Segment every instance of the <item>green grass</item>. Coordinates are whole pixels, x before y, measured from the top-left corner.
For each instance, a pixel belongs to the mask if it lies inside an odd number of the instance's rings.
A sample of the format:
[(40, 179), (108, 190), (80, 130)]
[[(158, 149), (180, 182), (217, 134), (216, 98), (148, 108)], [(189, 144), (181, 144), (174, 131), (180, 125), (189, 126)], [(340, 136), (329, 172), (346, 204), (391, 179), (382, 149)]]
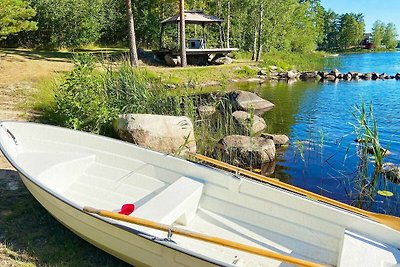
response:
[[(0, 263), (8, 262), (16, 265), (5, 265), (8, 266), (22, 266), (26, 267), (37, 266), (120, 266), (129, 266), (129, 265), (96, 248), (80, 238), (62, 225), (51, 216), (31, 195), (26, 189), (20, 180), (16, 172), (9, 170), (0, 170), (0, 233), (7, 243), (0, 243)], [(8, 185), (12, 184), (13, 189)]]
[(261, 64), (265, 67), (269, 66), (274, 65), (278, 67), (278, 69), (285, 70), (310, 71), (322, 70), (324, 68), (325, 54), (324, 52), (313, 52), (301, 54), (297, 53), (293, 53), (284, 51), (273, 51), (271, 52), (263, 53), (262, 56), (263, 63)]

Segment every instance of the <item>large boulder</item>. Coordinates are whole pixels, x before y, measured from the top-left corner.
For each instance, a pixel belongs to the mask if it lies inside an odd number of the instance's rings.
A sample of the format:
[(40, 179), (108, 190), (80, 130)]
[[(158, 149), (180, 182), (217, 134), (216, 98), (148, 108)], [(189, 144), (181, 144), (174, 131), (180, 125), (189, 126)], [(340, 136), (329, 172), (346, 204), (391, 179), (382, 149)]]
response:
[(167, 54), (167, 55), (164, 56), (164, 59), (167, 65), (167, 66), (174, 67), (179, 66), (181, 63), (180, 57), (172, 57), (172, 56)]
[(227, 65), (232, 63), (233, 62), (232, 58), (231, 58), (227, 56), (222, 56), (224, 57), (219, 57), (215, 59), (214, 59), (210, 62), (215, 65)]
[(234, 91), (229, 94), (229, 98), (232, 102), (233, 106), (235, 110), (249, 111), (254, 108), (254, 112), (258, 114), (265, 112), (273, 108), (274, 104), (262, 98), (251, 92), (243, 91)]
[(215, 153), (223, 158), (222, 159), (231, 164), (237, 165), (243, 167), (260, 167), (266, 163), (274, 161), (276, 152), (275, 146), (272, 140), (259, 137), (253, 137), (238, 135), (233, 135), (225, 137), (218, 142)]
[(252, 117), (248, 112), (242, 111), (236, 111), (232, 114), (235, 121), (241, 130), (243, 132), (247, 134), (251, 133), (255, 134), (265, 130), (266, 128), (266, 124), (264, 119), (254, 114)]
[(264, 133), (260, 135), (262, 136), (260, 137), (264, 137), (264, 138), (273, 140), (274, 144), (278, 147), (285, 145), (287, 145), (289, 142), (290, 141), (288, 136), (281, 134), (272, 134)]
[(195, 141), (193, 125), (190, 119), (184, 116), (167, 116), (147, 114), (122, 114), (114, 123), (114, 128), (120, 138), (123, 140), (134, 143), (142, 147), (164, 153), (184, 155), (187, 151), (195, 153), (196, 151), (196, 141)]

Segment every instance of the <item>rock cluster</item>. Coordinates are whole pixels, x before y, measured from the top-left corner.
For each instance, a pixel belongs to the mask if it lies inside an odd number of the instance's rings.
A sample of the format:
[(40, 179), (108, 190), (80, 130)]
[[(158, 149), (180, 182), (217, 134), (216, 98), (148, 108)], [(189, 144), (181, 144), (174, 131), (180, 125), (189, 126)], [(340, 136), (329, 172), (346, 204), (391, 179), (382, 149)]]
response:
[[(222, 97), (230, 102), (229, 104), (232, 108), (232, 119), (235, 124), (236, 134), (226, 136), (220, 139), (213, 152), (217, 156), (229, 163), (244, 167), (260, 168), (263, 174), (270, 174), (274, 172), (276, 148), (288, 143), (290, 139), (284, 135), (275, 135), (264, 133), (266, 127), (266, 123), (264, 119), (258, 115), (274, 107), (274, 104), (260, 97), (253, 93), (244, 91), (233, 91)], [(188, 117), (180, 116), (166, 116), (147, 114), (121, 114), (118, 119), (114, 121), (114, 128), (120, 138), (126, 141), (131, 142), (143, 147), (164, 153), (184, 155), (188, 152), (196, 153), (196, 143), (193, 125), (191, 121)], [(215, 114), (220, 111), (212, 106), (203, 104), (197, 107), (198, 116), (203, 120), (212, 120)], [(227, 114), (220, 114), (223, 116)]]
[(395, 75), (391, 75), (384, 73), (378, 74), (380, 73), (372, 72), (367, 73), (353, 72), (341, 73), (339, 70), (335, 69), (329, 72), (325, 71), (302, 72), (298, 72), (293, 70), (278, 72), (276, 66), (270, 66), (268, 71), (265, 69), (259, 69), (258, 74), (258, 79), (265, 80), (269, 79), (272, 80), (286, 80), (291, 81), (302, 80), (306, 81), (309, 80), (332, 81), (338, 81), (342, 80), (346, 81), (355, 80), (382, 80), (393, 79), (400, 80), (400, 73), (396, 73)]
[(317, 73), (317, 79), (332, 81), (339, 80), (344, 80), (348, 81), (353, 80), (382, 80), (393, 79), (400, 80), (400, 73), (396, 73), (395, 75), (389, 75), (385, 73), (381, 73), (381, 74), (374, 72), (364, 73), (356, 72), (352, 72), (342, 73), (336, 69), (337, 70), (332, 70), (331, 72), (327, 72), (321, 71)]

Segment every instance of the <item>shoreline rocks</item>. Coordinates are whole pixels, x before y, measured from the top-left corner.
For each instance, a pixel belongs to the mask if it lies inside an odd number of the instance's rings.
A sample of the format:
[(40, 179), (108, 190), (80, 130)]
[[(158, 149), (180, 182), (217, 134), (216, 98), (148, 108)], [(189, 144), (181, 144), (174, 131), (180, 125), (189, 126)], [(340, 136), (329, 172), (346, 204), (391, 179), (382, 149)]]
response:
[(215, 149), (215, 153), (218, 155), (221, 155), (224, 161), (234, 165), (247, 167), (252, 166), (261, 166), (266, 163), (273, 162), (275, 159), (276, 150), (274, 142), (270, 139), (268, 139), (261, 137), (252, 137), (240, 135), (231, 135), (223, 138), (219, 141)]
[(253, 133), (251, 134), (256, 134), (261, 132), (265, 130), (266, 128), (266, 124), (265, 120), (257, 115), (254, 114), (253, 117), (248, 112), (242, 111), (236, 111), (232, 113), (234, 120), (240, 129), (240, 131), (246, 134)]
[(251, 92), (245, 91), (234, 91), (229, 93), (229, 98), (232, 103), (233, 108), (236, 110), (246, 111), (247, 112), (253, 109), (256, 114), (260, 114), (265, 112), (273, 108), (275, 105), (267, 100), (266, 100)]
[(396, 73), (395, 75), (390, 75), (386, 73), (381, 73), (381, 74), (374, 72), (365, 73), (357, 72), (353, 71), (345, 73), (341, 73), (337, 68), (329, 72), (325, 71), (312, 71), (298, 72), (294, 70), (284, 71), (278, 72), (276, 68), (260, 68), (258, 71), (257, 78), (248, 78), (246, 82), (257, 82), (261, 83), (268, 80), (278, 80), (291, 82), (299, 80), (306, 81), (318, 80), (322, 82), (327, 81), (338, 82), (336, 81), (369, 80), (386, 80), (393, 79), (400, 80), (400, 73)]

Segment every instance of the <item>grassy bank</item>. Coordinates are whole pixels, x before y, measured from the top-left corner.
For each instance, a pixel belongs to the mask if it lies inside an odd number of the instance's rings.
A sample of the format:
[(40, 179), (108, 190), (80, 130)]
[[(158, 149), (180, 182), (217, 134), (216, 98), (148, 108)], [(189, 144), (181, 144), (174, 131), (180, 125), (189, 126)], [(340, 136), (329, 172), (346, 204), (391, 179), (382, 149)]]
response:
[[(55, 52), (20, 50), (2, 50), (0, 53), (11, 55), (2, 66), (12, 66), (14, 71), (8, 72), (9, 77), (1, 76), (4, 85), (29, 80), (34, 90), (20, 93), (22, 97), (30, 99), (22, 109), (39, 111), (40, 116), (33, 118), (40, 121), (77, 129), (112, 135), (111, 122), (119, 112), (140, 112), (189, 116), (195, 124), (199, 153), (208, 154), (222, 136), (237, 132), (232, 123), (231, 110), (223, 100), (211, 97), (205, 102), (200, 98), (192, 97), (187, 85), (205, 83), (212, 80), (224, 85), (231, 79), (255, 77), (258, 64), (245, 59), (238, 58), (234, 64), (226, 66), (192, 67), (185, 69), (146, 65), (142, 63), (140, 69), (134, 70), (120, 62), (97, 53), (97, 59), (109, 58), (103, 66), (99, 62), (88, 59), (79, 59), (72, 73), (72, 54), (65, 52)], [(0, 266), (127, 266), (126, 264), (95, 248), (72, 233), (51, 217), (33, 198), (18, 179), (16, 172), (0, 170), (0, 176), (12, 177), (11, 181), (0, 177)], [(215, 106), (223, 116), (204, 118), (199, 117), (195, 107), (204, 103)], [(187, 86), (172, 91), (166, 88), (167, 83)], [(283, 60), (265, 63), (263, 65), (274, 64), (284, 69)], [(20, 70), (24, 71), (25, 65), (30, 76), (19, 77)], [(17, 189), (8, 187), (9, 183), (17, 181)]]

